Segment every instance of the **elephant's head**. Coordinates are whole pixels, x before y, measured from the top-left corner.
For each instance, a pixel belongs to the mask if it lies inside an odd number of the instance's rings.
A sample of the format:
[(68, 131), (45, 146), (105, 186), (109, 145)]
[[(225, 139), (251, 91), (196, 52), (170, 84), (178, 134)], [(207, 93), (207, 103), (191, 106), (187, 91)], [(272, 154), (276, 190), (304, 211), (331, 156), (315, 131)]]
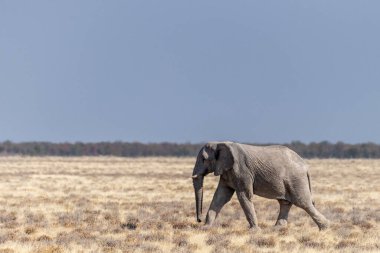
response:
[(196, 162), (194, 168), (192, 177), (193, 179), (193, 184), (195, 193), (196, 207), (197, 221), (201, 222), (202, 209), (203, 195), (203, 180), (206, 175), (213, 172), (215, 176), (221, 175), (226, 171), (232, 168), (234, 164), (235, 159), (232, 145), (234, 143), (226, 142), (218, 143), (212, 142), (214, 143), (209, 143), (202, 147), (198, 154)]

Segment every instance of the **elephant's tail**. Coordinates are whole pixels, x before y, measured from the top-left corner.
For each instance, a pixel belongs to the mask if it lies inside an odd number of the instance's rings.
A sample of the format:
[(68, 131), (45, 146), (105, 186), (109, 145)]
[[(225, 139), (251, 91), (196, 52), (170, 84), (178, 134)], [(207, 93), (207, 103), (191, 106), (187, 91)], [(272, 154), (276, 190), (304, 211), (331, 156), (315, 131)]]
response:
[[(307, 172), (308, 183), (309, 185), (310, 194), (312, 195), (311, 183), (310, 176), (309, 172)], [(315, 207), (315, 203), (313, 199), (312, 198), (312, 203)]]

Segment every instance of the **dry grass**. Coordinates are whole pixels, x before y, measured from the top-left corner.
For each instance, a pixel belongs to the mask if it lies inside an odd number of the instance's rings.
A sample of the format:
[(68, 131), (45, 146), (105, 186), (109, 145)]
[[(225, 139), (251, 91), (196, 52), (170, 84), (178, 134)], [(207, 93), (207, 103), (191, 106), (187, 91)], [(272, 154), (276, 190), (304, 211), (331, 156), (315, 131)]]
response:
[[(244, 215), (235, 197), (225, 206), (213, 228), (205, 230), (195, 221), (194, 196), (190, 176), (195, 159), (185, 158), (55, 158), (1, 157), (0, 162), (0, 252), (335, 252), (380, 252), (380, 160), (308, 160), (311, 167), (312, 183), (316, 205), (332, 222), (330, 230), (321, 232), (303, 210), (292, 206), (288, 227), (278, 228), (273, 227), (278, 211), (277, 201), (256, 197), (254, 201), (262, 230), (258, 232), (249, 231)], [(217, 183), (218, 178), (210, 176), (205, 179), (204, 207), (208, 207)]]

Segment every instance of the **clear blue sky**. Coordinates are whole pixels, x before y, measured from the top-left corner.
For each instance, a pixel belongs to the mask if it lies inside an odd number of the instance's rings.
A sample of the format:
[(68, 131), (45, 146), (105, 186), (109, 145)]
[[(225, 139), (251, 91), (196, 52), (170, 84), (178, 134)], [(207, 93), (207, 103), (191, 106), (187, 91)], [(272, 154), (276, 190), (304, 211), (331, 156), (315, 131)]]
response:
[(0, 6), (0, 140), (25, 141), (93, 141), (198, 142), (210, 140), (230, 140), (261, 143), (270, 142), (282, 143), (297, 140), (305, 142), (328, 140), (354, 143), (371, 141), (380, 143), (380, 1), (353, 1), (349, 0), (331, 1), (177, 1), (92, 1), (3, 1)]

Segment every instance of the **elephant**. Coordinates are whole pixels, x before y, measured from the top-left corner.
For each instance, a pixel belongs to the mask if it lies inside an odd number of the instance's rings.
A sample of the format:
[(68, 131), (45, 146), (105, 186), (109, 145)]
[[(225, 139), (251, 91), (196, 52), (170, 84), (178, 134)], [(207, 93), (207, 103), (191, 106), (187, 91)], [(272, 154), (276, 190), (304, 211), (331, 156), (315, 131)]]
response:
[(293, 204), (305, 210), (321, 230), (329, 228), (329, 220), (324, 217), (315, 207), (312, 197), (310, 178), (307, 165), (303, 159), (295, 152), (284, 146), (277, 145), (263, 146), (256, 146), (231, 142), (209, 142), (202, 147), (198, 154), (192, 175), (194, 191), (195, 191), (196, 211), (197, 222), (201, 222), (203, 195), (203, 182), (206, 175), (213, 172), (215, 176), (221, 176), (206, 217), (205, 227), (213, 226), (212, 225), (222, 208), (231, 198), (235, 192), (249, 224), (250, 229), (255, 230), (260, 230), (257, 220), (255, 209), (252, 200), (254, 194), (265, 198), (278, 200), (280, 207), (279, 214), (275, 226), (286, 226), (287, 224), (289, 210)]

